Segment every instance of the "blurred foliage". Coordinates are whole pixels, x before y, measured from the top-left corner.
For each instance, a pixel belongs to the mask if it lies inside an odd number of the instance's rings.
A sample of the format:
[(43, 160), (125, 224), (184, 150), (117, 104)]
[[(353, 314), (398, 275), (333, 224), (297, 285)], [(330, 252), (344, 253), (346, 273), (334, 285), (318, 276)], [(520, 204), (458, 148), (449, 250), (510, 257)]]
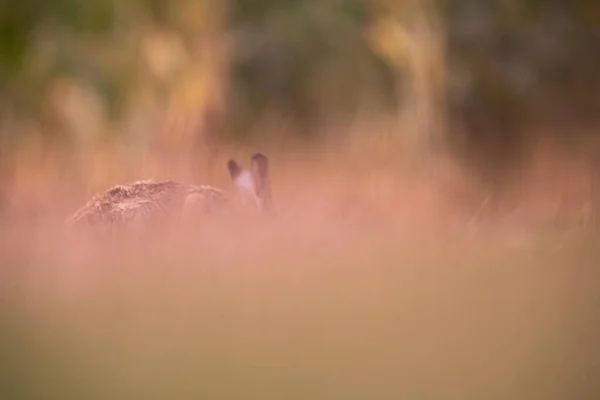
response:
[(385, 64), (375, 56), (369, 47), (363, 32), (366, 21), (365, 5), (363, 1), (267, 1), (252, 3), (252, 9), (242, 2), (235, 3), (232, 22), (238, 34), (233, 73), (234, 83), (232, 97), (234, 112), (239, 111), (243, 115), (255, 116), (265, 110), (274, 111), (290, 116), (308, 132), (331, 120), (339, 120), (358, 112), (360, 108), (367, 106), (385, 107), (394, 99), (393, 78)]
[[(90, 143), (115, 135), (143, 146), (161, 135), (180, 136), (181, 147), (205, 136), (227, 139), (255, 134), (262, 120), (275, 117), (287, 122), (288, 132), (316, 137), (332, 126), (346, 127), (367, 110), (371, 118), (382, 114), (413, 117), (416, 138), (445, 137), (461, 152), (486, 145), (501, 157), (515, 150), (525, 129), (541, 124), (563, 127), (587, 126), (597, 123), (600, 49), (600, 8), (595, 1), (433, 0), (259, 0), (253, 1), (131, 0), (123, 3), (110, 0), (5, 0), (0, 3), (0, 110), (4, 149), (17, 132), (40, 135), (43, 139)], [(404, 117), (400, 132), (409, 131)]]

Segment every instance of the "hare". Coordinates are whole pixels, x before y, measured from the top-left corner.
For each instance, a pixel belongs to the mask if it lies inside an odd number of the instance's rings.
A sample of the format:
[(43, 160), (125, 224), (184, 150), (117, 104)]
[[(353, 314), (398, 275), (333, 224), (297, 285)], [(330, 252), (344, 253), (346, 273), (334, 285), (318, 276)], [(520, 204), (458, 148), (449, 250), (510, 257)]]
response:
[[(69, 226), (101, 226), (106, 227), (136, 225), (142, 226), (174, 217), (183, 218), (218, 213), (231, 207), (231, 201), (223, 190), (208, 185), (197, 185), (168, 181), (141, 180), (132, 183), (115, 186), (95, 196), (66, 220), (65, 224)], [(251, 200), (262, 214), (272, 214), (272, 206), (268, 158), (259, 152), (251, 157), (250, 171), (243, 169), (235, 160), (230, 159), (227, 164), (230, 176), (236, 187), (243, 204)]]

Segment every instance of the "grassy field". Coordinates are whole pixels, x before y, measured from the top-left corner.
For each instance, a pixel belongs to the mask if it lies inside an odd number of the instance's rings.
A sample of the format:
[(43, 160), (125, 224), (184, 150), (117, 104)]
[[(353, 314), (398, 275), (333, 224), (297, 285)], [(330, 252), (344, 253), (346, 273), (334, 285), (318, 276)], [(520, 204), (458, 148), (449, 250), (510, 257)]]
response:
[(266, 222), (241, 213), (234, 221), (207, 222), (199, 228), (101, 240), (63, 232), (54, 219), (5, 217), (0, 235), (1, 296), (0, 321), (0, 399), (454, 399), (591, 399), (600, 396), (599, 304), (600, 280), (598, 237), (588, 232), (527, 232), (504, 230), (502, 234), (468, 234), (466, 229), (432, 229), (437, 213), (423, 213), (423, 199), (383, 193), (385, 179), (363, 198), (347, 184), (332, 185), (310, 180), (311, 191), (301, 177), (283, 179), (273, 173), (279, 217)]

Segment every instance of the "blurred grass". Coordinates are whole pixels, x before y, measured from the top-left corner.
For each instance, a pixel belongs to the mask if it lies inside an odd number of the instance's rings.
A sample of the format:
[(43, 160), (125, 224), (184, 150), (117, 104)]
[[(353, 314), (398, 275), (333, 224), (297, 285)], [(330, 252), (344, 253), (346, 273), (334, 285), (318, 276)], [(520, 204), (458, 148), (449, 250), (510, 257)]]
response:
[(284, 398), (382, 398), (504, 398), (532, 399), (595, 398), (600, 392), (597, 380), (599, 356), (596, 343), (600, 328), (596, 310), (599, 290), (597, 237), (552, 235), (524, 249), (507, 248), (496, 241), (451, 236), (419, 237), (409, 233), (331, 227), (310, 231), (306, 222), (289, 220), (268, 225), (250, 225), (177, 236), (167, 240), (95, 244), (72, 238), (67, 240), (52, 230), (16, 238), (5, 230), (2, 235), (2, 342), (3, 398)]

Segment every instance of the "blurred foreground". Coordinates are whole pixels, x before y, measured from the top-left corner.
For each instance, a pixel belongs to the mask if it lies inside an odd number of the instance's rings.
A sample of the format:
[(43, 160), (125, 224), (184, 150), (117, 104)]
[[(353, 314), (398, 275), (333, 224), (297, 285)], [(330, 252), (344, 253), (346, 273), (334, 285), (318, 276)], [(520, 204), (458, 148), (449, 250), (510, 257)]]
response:
[(543, 399), (594, 398), (600, 394), (598, 382), (600, 321), (596, 313), (600, 282), (598, 237), (586, 229), (560, 230), (508, 222), (491, 226), (448, 218), (450, 209), (422, 179), (403, 180), (398, 172), (365, 174), (347, 169), (340, 157), (334, 162), (286, 163), (276, 154), (272, 157), (274, 198), (279, 216), (265, 221), (250, 210), (236, 209), (229, 219), (207, 220), (199, 226), (100, 239), (66, 232), (59, 223), (69, 208), (61, 205), (34, 218), (4, 218), (0, 242), (2, 304), (0, 309), (2, 398), (160, 399), (165, 398), (296, 398), (300, 399), (495, 398)]

